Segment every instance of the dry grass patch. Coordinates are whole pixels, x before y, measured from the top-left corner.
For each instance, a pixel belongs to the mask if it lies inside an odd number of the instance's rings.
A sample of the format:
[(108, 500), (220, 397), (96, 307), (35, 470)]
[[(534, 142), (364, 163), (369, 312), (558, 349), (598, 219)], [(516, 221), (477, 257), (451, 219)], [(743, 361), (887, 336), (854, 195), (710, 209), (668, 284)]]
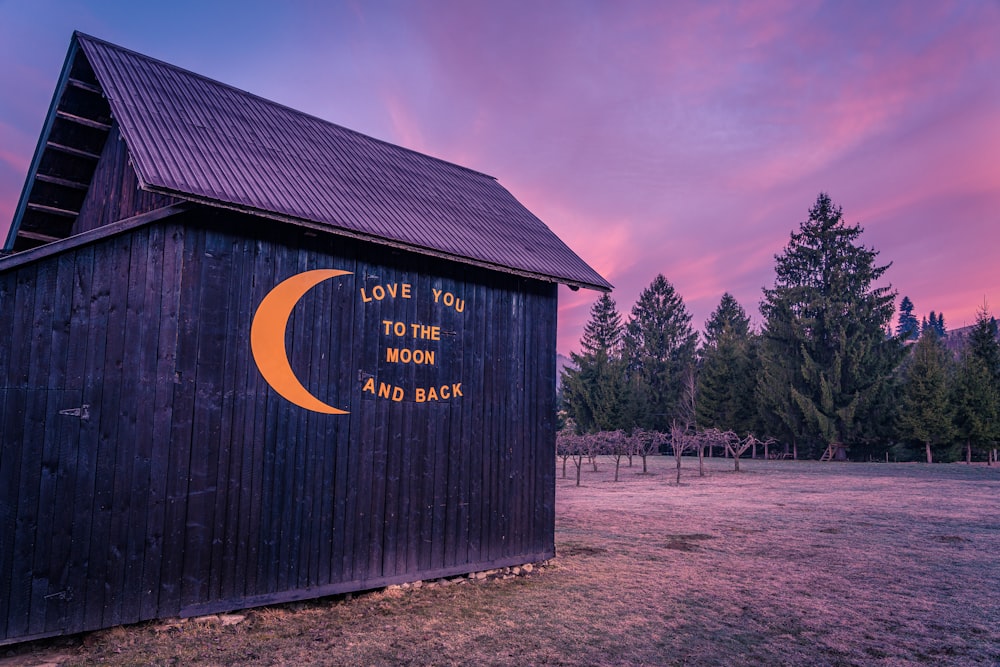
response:
[(686, 462), (681, 487), (673, 484), (673, 459), (654, 458), (648, 476), (623, 467), (620, 482), (613, 482), (613, 465), (604, 462), (597, 473), (585, 471), (581, 488), (571, 479), (557, 479), (556, 559), (528, 575), (377, 592), (242, 612), (243, 619), (212, 617), (199, 621), (155, 623), (0, 649), (0, 664), (151, 665), (707, 665), (730, 664), (832, 665), (987, 665), (1000, 663), (1000, 493), (1000, 470), (981, 466), (743, 461), (744, 472), (732, 474), (730, 462), (713, 459), (706, 477), (697, 477), (696, 461)]

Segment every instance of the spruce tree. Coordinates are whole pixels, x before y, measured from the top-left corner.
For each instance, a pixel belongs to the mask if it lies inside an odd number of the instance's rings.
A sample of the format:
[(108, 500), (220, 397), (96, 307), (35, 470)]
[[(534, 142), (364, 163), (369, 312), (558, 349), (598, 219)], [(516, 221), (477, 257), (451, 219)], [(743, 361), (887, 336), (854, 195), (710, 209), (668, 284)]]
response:
[(921, 334), (904, 369), (898, 420), (898, 429), (903, 438), (919, 443), (924, 449), (927, 463), (933, 462), (933, 446), (950, 442), (953, 436), (952, 413), (948, 389), (948, 381), (950, 357), (933, 328), (929, 328)]
[(902, 340), (915, 340), (919, 337), (920, 329), (920, 323), (913, 313), (914, 305), (908, 296), (904, 296), (900, 304), (896, 334)]
[(563, 407), (581, 432), (611, 431), (632, 426), (635, 418), (632, 398), (626, 378), (621, 354), (622, 322), (614, 301), (608, 293), (603, 293), (591, 308), (590, 319), (585, 327), (581, 342), (582, 354), (570, 353), (575, 367), (568, 367), (562, 372)]
[(624, 332), (623, 343), (628, 372), (637, 393), (641, 409), (639, 424), (645, 428), (666, 432), (677, 412), (683, 392), (684, 382), (694, 364), (697, 336), (690, 325), (691, 317), (675, 288), (661, 275), (656, 276), (649, 286), (643, 290), (634, 306)]
[(990, 315), (988, 308), (985, 304), (977, 313), (977, 319), (968, 339), (968, 348), (970, 353), (980, 359), (1000, 389), (1000, 339), (998, 339), (998, 327), (996, 319)]
[(973, 445), (982, 445), (1000, 440), (1000, 343), (996, 319), (990, 315), (988, 308), (985, 304), (977, 313), (976, 323), (969, 335), (956, 378), (952, 401), (956, 412), (956, 426), (965, 444), (967, 462), (971, 459)]
[(899, 341), (887, 335), (894, 308), (895, 293), (888, 287), (875, 286), (890, 265), (877, 265), (878, 251), (857, 244), (862, 228), (845, 224), (840, 207), (834, 205), (827, 194), (821, 192), (798, 232), (793, 232), (784, 252), (776, 257), (776, 278), (774, 288), (764, 290), (761, 312), (766, 322), (762, 333), (760, 394), (766, 407), (783, 425), (783, 434), (808, 443), (816, 454), (829, 444), (847, 444), (861, 436), (865, 427), (861, 418), (902, 357)]
[(706, 340), (706, 347), (713, 346), (724, 334), (732, 334), (738, 337), (745, 337), (749, 335), (750, 325), (750, 319), (743, 308), (732, 295), (726, 292), (721, 298), (718, 306), (706, 322), (704, 335)]
[(726, 293), (705, 325), (705, 343), (700, 352), (701, 366), (698, 376), (696, 410), (696, 424), (702, 428), (716, 428), (723, 431), (731, 430), (743, 437), (752, 430), (756, 414), (754, 354), (752, 337), (749, 330), (749, 317), (732, 295)]
[(993, 379), (983, 360), (967, 349), (963, 353), (950, 389), (950, 404), (953, 410), (954, 423), (956, 434), (964, 446), (966, 463), (971, 463), (974, 446), (984, 445), (999, 438), (998, 427), (998, 413), (1000, 402)]
[(933, 330), (937, 335), (939, 339), (944, 338), (947, 332), (946, 331), (943, 313), (939, 314), (932, 310), (928, 317), (923, 318), (921, 326), (921, 333), (928, 330)]

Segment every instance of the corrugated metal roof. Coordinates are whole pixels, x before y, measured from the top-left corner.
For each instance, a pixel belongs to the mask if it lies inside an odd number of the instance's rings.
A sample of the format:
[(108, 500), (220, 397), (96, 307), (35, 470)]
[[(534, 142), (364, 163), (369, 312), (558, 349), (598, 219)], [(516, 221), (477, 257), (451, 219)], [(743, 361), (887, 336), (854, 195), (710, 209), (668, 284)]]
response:
[(143, 188), (207, 203), (318, 223), (346, 233), (406, 247), (414, 250), (585, 287), (610, 290), (610, 284), (580, 258), (491, 176), (357, 133), (224, 84), (77, 32), (74, 37), (89, 61), (129, 150)]

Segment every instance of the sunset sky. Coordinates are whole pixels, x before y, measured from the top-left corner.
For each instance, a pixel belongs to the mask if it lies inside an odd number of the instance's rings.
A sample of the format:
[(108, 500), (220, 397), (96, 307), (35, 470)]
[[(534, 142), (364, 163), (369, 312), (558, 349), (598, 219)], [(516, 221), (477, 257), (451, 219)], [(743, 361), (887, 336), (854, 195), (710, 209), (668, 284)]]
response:
[[(866, 229), (861, 241), (892, 263), (885, 280), (915, 303), (917, 316), (943, 311), (949, 329), (971, 324), (985, 301), (1000, 316), (1000, 43), (1000, 0), (865, 1), (649, 2), (401, 0), (397, 2), (176, 2), (166, 3), (0, 0), (0, 239), (5, 236), (74, 29), (227, 83), (352, 129), (491, 174), (617, 288), (613, 295), (624, 315), (657, 273), (663, 273), (682, 295), (698, 330), (728, 290), (758, 323), (761, 289), (774, 283), (774, 255), (780, 253), (822, 190), (843, 208), (846, 220)], [(560, 288), (559, 352), (578, 351), (580, 334), (597, 293)]]

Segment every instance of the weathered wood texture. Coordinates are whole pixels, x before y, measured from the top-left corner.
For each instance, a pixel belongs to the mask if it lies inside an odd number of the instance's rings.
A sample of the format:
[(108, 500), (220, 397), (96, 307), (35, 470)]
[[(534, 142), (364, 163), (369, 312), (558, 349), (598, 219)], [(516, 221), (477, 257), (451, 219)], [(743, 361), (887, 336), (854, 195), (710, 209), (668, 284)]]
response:
[[(0, 643), (179, 615), (191, 615), (356, 590), (545, 559), (553, 556), (556, 285), (419, 257), (376, 246), (264, 224), (262, 220), (199, 209), (10, 269), (0, 268), (0, 629)], [(263, 297), (283, 279), (312, 268), (338, 268), (353, 274), (321, 282), (294, 309), (286, 337), (291, 367), (316, 397), (351, 414), (329, 415), (305, 411), (277, 395), (260, 376), (248, 345), (252, 318)], [(439, 326), (440, 341), (386, 335), (384, 321)], [(434, 365), (387, 362), (387, 346), (433, 350)], [(416, 388), (448, 386), (449, 398), (417, 403)], [(406, 283), (412, 298), (371, 298), (374, 291)], [(435, 290), (461, 299), (462, 311), (434, 301)], [(400, 387), (404, 400), (384, 395), (382, 387)]]
[(111, 130), (103, 146), (101, 156), (90, 182), (78, 216), (73, 223), (72, 234), (77, 234), (106, 225), (113, 222), (179, 202), (177, 198), (153, 193), (140, 189), (137, 174), (129, 165), (129, 154), (117, 123), (112, 123)]

